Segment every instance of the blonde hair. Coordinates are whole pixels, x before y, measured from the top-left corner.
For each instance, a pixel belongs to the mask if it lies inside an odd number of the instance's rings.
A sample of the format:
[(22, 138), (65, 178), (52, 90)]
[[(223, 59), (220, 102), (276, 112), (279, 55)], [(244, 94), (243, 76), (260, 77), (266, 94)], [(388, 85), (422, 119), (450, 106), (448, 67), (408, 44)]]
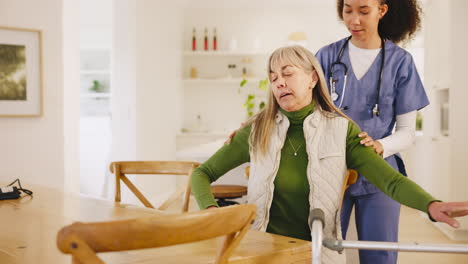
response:
[[(318, 61), (313, 54), (302, 46), (289, 46), (277, 49), (270, 56), (267, 67), (269, 75), (273, 68), (283, 63), (289, 64), (304, 70), (307, 74), (311, 74), (315, 70), (318, 76), (318, 80), (315, 86), (312, 90), (312, 100), (315, 105), (315, 109), (321, 112), (326, 118), (333, 118), (337, 114), (351, 121), (339, 108), (335, 106), (330, 97), (325, 77), (322, 69)], [(270, 90), (267, 102), (264, 109), (247, 121), (245, 125), (254, 125), (253, 130), (250, 136), (249, 141), (250, 147), (254, 149), (256, 154), (264, 155), (268, 152), (269, 140), (275, 125), (275, 120), (279, 107), (271, 89)], [(257, 157), (251, 157), (255, 159)]]

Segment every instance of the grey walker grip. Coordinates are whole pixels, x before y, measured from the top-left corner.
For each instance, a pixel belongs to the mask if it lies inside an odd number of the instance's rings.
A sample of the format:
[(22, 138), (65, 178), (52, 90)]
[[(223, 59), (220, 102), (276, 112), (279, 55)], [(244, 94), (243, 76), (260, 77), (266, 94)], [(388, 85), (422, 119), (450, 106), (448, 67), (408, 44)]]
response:
[(311, 217), (311, 223), (312, 223), (316, 220), (318, 220), (322, 222), (322, 228), (326, 227), (325, 226), (325, 216), (323, 210), (319, 208), (316, 208), (312, 210), (310, 215)]

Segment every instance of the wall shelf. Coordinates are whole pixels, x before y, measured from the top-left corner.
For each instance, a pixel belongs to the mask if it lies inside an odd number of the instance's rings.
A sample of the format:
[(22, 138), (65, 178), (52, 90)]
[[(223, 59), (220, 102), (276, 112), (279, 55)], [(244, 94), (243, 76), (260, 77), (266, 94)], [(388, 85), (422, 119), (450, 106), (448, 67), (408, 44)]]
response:
[(237, 51), (192, 51), (188, 50), (190, 51), (184, 51), (184, 56), (267, 56), (268, 54), (267, 52)]
[[(257, 110), (259, 102), (266, 101), (268, 93), (258, 88), (260, 81), (267, 78), (266, 63), (269, 53), (267, 49), (242, 48), (232, 51), (226, 49), (213, 51), (197, 50), (193, 51), (186, 47), (182, 52), (183, 65), (181, 82), (184, 103), (182, 128), (189, 128), (196, 127), (201, 117), (206, 130), (213, 131), (235, 130), (240, 124), (246, 120), (247, 112), (244, 106), (251, 94), (255, 95), (254, 99), (249, 100)], [(182, 134), (177, 137), (178, 148), (197, 145), (220, 139), (226, 140), (226, 135), (215, 135), (205, 130), (204, 136)], [(219, 118), (218, 111), (212, 110), (221, 108), (225, 118)], [(247, 82), (242, 88), (240, 85), (244, 79), (242, 76), (247, 76)], [(203, 100), (203, 104), (195, 103)]]
[(447, 86), (434, 86), (433, 89), (435, 91), (448, 91), (449, 89), (449, 87)]
[(181, 131), (176, 134), (177, 137), (225, 137), (227, 138), (232, 131), (189, 131), (183, 132)]
[[(110, 48), (101, 48), (97, 47), (95, 48), (89, 47), (91, 48), (81, 48), (80, 51), (80, 106), (81, 116), (91, 117), (89, 116), (109, 116), (110, 110), (111, 89), (110, 85), (111, 77), (111, 52)], [(99, 92), (94, 92), (91, 88), (99, 88)], [(101, 87), (94, 87), (97, 85)]]
[[(194, 85), (207, 84), (207, 85), (212, 84), (227, 84), (225, 85), (233, 84), (240, 85), (240, 84), (243, 79), (241, 78), (232, 78), (212, 79), (206, 79), (199, 78), (195, 79), (184, 79), (184, 84), (190, 85)], [(253, 84), (258, 85), (259, 81), (263, 79), (258, 78), (254, 78), (252, 79), (247, 79), (247, 81), (246, 85), (251, 85)]]
[(109, 93), (83, 93), (79, 96), (82, 98), (110, 98), (111, 96), (111, 94)]
[(110, 75), (110, 71), (108, 70), (81, 70), (80, 73), (82, 75)]

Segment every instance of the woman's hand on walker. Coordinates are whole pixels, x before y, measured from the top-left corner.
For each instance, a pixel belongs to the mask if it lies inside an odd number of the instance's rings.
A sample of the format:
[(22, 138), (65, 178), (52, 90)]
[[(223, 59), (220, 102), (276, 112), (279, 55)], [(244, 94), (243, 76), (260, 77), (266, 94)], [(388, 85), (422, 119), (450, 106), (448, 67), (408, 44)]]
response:
[(436, 201), (429, 204), (428, 211), (430, 216), (435, 220), (439, 222), (443, 222), (455, 228), (459, 228), (460, 224), (457, 220), (453, 219), (456, 217), (460, 217), (468, 215), (468, 202), (438, 202)]
[(361, 139), (359, 143), (365, 146), (369, 146), (373, 148), (376, 153), (382, 156), (384, 151), (383, 146), (379, 141), (375, 140), (370, 136), (369, 137), (368, 133), (363, 131), (357, 136), (364, 139)]

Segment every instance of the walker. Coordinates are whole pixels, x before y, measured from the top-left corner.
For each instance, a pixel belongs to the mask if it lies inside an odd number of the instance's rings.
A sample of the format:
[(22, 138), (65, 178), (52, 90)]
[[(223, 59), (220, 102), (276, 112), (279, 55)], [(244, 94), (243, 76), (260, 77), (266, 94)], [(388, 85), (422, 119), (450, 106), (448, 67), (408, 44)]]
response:
[(312, 264), (321, 264), (321, 253), (322, 245), (330, 249), (341, 253), (345, 249), (354, 249), (377, 250), (402, 251), (411, 252), (422, 252), (445, 253), (459, 253), (468, 254), (468, 245), (464, 244), (421, 244), (417, 242), (409, 243), (387, 242), (363, 241), (353, 241), (339, 240), (331, 238), (323, 238), (324, 219), (324, 214), (323, 210), (317, 208), (312, 210), (311, 214), (312, 226)]

